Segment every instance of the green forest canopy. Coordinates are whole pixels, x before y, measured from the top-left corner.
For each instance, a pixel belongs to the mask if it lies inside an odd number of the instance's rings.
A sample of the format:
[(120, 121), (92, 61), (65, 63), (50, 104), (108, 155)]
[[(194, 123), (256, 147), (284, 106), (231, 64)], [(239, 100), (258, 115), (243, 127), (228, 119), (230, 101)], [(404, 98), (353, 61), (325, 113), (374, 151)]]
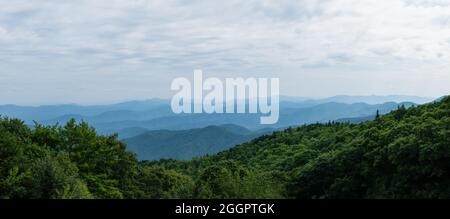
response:
[(135, 155), (126, 150), (126, 145), (113, 136), (100, 136), (86, 123), (72, 120), (63, 126), (44, 126), (37, 124), (31, 130), (20, 119), (0, 118), (0, 198), (227, 198), (431, 198), (450, 198), (450, 97), (439, 102), (408, 108), (401, 107), (397, 110), (368, 122), (357, 124), (338, 123), (316, 124), (287, 129), (263, 136), (214, 155), (206, 156), (187, 161), (167, 160), (138, 162)]

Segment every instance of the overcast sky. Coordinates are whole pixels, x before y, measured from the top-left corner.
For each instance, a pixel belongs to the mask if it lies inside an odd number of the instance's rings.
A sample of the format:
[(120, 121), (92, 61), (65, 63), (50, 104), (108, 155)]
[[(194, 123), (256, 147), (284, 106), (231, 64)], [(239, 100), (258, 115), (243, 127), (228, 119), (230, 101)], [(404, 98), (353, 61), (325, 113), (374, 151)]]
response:
[(203, 69), (205, 77), (280, 77), (280, 94), (295, 96), (370, 95), (402, 94), (435, 97), (450, 93), (450, 0), (279, 0), (275, 1), (255, 0), (200, 1), (194, 0), (179, 1), (115, 0), (0, 0), (0, 104), (105, 103), (156, 97), (171, 97), (170, 83), (177, 76), (192, 77), (194, 69)]

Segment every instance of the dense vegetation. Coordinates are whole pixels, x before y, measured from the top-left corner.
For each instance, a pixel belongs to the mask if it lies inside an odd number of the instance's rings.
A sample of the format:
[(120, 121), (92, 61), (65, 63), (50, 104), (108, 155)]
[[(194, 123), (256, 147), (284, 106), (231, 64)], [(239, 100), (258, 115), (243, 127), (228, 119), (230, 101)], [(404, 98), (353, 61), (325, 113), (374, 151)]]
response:
[(118, 140), (116, 136), (100, 136), (85, 123), (78, 124), (72, 120), (62, 127), (37, 125), (31, 130), (20, 120), (4, 118), (0, 120), (0, 198), (7, 198), (450, 198), (450, 98), (445, 98), (441, 102), (407, 108), (401, 107), (397, 110), (374, 120), (359, 124), (339, 123), (317, 124), (288, 129), (261, 137), (218, 154), (194, 159), (190, 161), (165, 160), (138, 162), (133, 154), (126, 151), (126, 145)]
[(128, 150), (135, 152), (140, 160), (158, 160), (164, 158), (168, 159), (187, 160), (208, 154), (213, 154), (227, 149), (235, 145), (243, 143), (262, 135), (266, 133), (270, 133), (271, 129), (265, 130), (251, 131), (243, 127), (230, 124), (229, 125), (209, 126), (203, 128), (183, 130), (155, 130), (147, 131), (142, 134), (130, 138), (122, 139), (128, 146)]
[[(374, 116), (376, 110), (379, 110), (380, 114), (384, 114), (396, 109), (399, 104), (391, 101), (396, 100), (415, 100), (420, 102), (425, 101), (421, 98), (402, 96), (378, 96), (356, 97), (336, 96), (336, 97), (318, 100), (302, 100), (280, 101), (280, 115), (278, 123), (270, 125), (261, 125), (259, 120), (261, 115), (249, 113), (239, 114), (209, 114), (205, 113), (199, 114), (174, 114), (171, 109), (170, 100), (161, 100), (155, 99), (143, 101), (132, 101), (109, 105), (82, 106), (78, 105), (51, 105), (34, 107), (11, 105), (0, 105), (0, 115), (23, 119), (27, 125), (32, 126), (35, 120), (42, 125), (64, 124), (73, 118), (79, 121), (85, 121), (95, 128), (98, 134), (107, 135), (114, 133), (118, 133), (120, 139), (130, 138), (144, 133), (151, 130), (183, 130), (203, 128), (212, 125), (217, 126), (227, 124), (238, 125), (253, 130), (268, 128), (281, 128), (313, 123), (317, 121), (324, 122), (344, 118), (351, 120), (357, 118)], [(403, 102), (399, 105), (416, 105), (411, 102)]]

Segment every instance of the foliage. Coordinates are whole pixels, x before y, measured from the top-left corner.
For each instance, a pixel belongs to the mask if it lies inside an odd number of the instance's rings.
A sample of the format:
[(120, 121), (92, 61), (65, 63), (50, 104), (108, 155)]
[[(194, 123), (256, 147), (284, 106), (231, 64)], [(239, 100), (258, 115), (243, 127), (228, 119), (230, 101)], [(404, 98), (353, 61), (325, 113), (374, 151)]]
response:
[(404, 107), (371, 121), (357, 124), (331, 122), (290, 128), (263, 136), (214, 155), (209, 155), (187, 161), (173, 160), (147, 161), (138, 162), (134, 155), (126, 150), (126, 145), (114, 136), (100, 136), (86, 123), (72, 120), (63, 126), (44, 126), (37, 124), (31, 129), (18, 119), (0, 118), (0, 198), (41, 198), (45, 199), (62, 198), (301, 198), (305, 199), (318, 198), (450, 198), (450, 98), (445, 98), (439, 102), (408, 108)]

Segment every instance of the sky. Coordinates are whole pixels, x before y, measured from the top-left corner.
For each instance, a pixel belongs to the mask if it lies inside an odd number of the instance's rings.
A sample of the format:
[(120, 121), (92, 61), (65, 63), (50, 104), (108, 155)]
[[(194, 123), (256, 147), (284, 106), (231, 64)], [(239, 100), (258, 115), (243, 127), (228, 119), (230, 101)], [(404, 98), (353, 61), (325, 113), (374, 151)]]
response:
[(0, 0), (0, 104), (43, 104), (66, 103), (95, 104), (154, 98), (170, 98), (174, 93), (170, 88), (171, 81), (177, 77), (192, 78), (194, 69), (202, 69), (204, 77), (255, 77), (280, 78), (280, 94), (291, 96), (323, 97), (337, 95), (380, 95), (397, 94), (436, 97), (450, 94), (450, 0), (244, 0), (211, 1), (189, 0), (183, 1), (159, 0)]

